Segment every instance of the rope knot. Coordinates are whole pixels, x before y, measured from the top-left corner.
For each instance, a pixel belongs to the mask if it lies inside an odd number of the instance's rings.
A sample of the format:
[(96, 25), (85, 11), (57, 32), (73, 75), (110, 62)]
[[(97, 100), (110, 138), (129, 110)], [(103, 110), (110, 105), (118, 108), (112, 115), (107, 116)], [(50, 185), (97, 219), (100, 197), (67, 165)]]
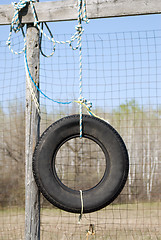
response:
[(79, 32), (79, 33), (84, 31), (81, 30), (83, 30), (82, 27), (82, 26), (83, 25), (79, 24), (77, 25), (76, 25), (75, 29), (77, 29), (75, 30)]
[(13, 5), (14, 9), (18, 11), (19, 10), (18, 3), (14, 2), (10, 3)]
[(80, 98), (77, 100), (81, 103), (79, 104), (84, 104), (88, 110), (91, 110), (92, 106), (92, 104), (89, 100), (88, 102), (85, 98)]
[[(19, 12), (25, 7), (26, 7), (27, 4), (30, 3), (30, 0), (20, 0), (20, 2), (19, 3), (13, 2), (12, 3), (13, 6), (15, 11), (12, 21), (11, 26), (11, 32), (13, 29), (15, 33), (19, 32), (20, 30), (20, 29), (25, 25), (21, 23), (19, 17)], [(16, 24), (17, 26), (15, 27), (14, 25)]]
[[(31, 2), (31, 0), (20, 0), (18, 4), (17, 2), (12, 2), (12, 4), (13, 6), (16, 11), (19, 11), (25, 7), (26, 7), (27, 4)], [(32, 2), (33, 2), (33, 1), (32, 0)]]
[(86, 105), (89, 110), (91, 110), (92, 106), (92, 103), (88, 101), (87, 100)]

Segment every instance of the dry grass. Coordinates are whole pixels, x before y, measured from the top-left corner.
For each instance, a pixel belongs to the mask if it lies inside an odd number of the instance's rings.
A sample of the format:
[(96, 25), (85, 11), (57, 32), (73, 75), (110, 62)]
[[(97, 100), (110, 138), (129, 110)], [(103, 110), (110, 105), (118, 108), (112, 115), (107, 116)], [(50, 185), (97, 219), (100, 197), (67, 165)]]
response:
[[(84, 214), (80, 224), (78, 224), (78, 215), (76, 214), (69, 213), (56, 209), (42, 209), (41, 216), (41, 239), (50, 240), (86, 240), (87, 236), (86, 235), (90, 224), (94, 224), (95, 228), (95, 235), (89, 235), (88, 240), (94, 239), (115, 240), (161, 240), (161, 203), (139, 203), (135, 204), (115, 205), (111, 205), (104, 209), (100, 211), (90, 214)], [(11, 208), (0, 210), (0, 240), (19, 240), (24, 239), (24, 210), (21, 209)]]

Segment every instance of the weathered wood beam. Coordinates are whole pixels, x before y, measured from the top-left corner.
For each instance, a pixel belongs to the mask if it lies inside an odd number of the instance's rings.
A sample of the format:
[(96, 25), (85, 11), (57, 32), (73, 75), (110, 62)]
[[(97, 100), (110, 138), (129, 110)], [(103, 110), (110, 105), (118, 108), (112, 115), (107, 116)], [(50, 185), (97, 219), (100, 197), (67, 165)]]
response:
[[(40, 193), (36, 184), (34, 178), (32, 170), (32, 165), (33, 151), (37, 142), (39, 137), (40, 125), (40, 118), (32, 96), (28, 82), (28, 81), (32, 81), (27, 73), (26, 80), (26, 125), (25, 156), (26, 154), (25, 161), (25, 166), (26, 170), (25, 179), (25, 235), (24, 240), (40, 240)], [(39, 85), (39, 32), (37, 28), (32, 25), (34, 24), (28, 24), (27, 27), (26, 39), (27, 41), (27, 60), (30, 71), (34, 81)], [(35, 86), (31, 83), (32, 86), (36, 96), (39, 100), (39, 94)]]
[[(161, 0), (87, 0), (87, 15), (89, 19), (103, 18), (123, 16), (141, 15), (150, 14), (157, 14), (161, 13)], [(63, 0), (61, 1), (47, 2), (43, 2), (35, 3), (35, 7), (39, 22), (51, 22), (58, 21), (77, 20), (77, 0)], [(0, 25), (10, 24), (14, 13), (13, 5), (0, 5)], [(23, 9), (21, 14), (23, 23), (30, 23), (34, 21), (32, 13), (30, 6), (29, 8)]]

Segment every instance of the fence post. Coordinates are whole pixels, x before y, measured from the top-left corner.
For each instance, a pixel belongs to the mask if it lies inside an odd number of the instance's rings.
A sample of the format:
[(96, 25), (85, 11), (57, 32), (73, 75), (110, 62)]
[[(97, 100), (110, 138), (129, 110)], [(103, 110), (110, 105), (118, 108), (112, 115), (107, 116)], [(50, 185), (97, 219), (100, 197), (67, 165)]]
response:
[[(37, 109), (33, 100), (31, 92), (28, 85), (28, 81), (26, 81), (26, 128), (25, 159), (26, 164), (25, 171), (26, 169), (25, 176), (25, 240), (36, 240), (40, 239), (40, 194), (34, 179), (32, 171), (32, 160), (33, 152), (34, 148), (39, 136), (40, 118)], [(39, 32), (37, 28), (32, 24), (27, 24), (27, 32), (26, 36), (27, 44), (27, 59), (30, 72), (36, 84), (39, 85)], [(39, 100), (39, 94), (36, 88), (32, 86), (37, 97)], [(28, 76), (25, 77), (28, 78)]]

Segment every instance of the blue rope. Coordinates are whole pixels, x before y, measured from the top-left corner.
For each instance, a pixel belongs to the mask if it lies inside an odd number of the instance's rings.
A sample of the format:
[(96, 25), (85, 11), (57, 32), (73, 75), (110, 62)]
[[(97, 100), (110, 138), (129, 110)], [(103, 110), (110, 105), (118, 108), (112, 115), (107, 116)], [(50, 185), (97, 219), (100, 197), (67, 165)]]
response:
[[(76, 33), (72, 36), (70, 40), (64, 41), (60, 41), (54, 40), (54, 39), (51, 33), (50, 37), (43, 32), (43, 29), (40, 28), (33, 3), (36, 1), (34, 0), (20, 0), (19, 3), (12, 3), (14, 7), (15, 11), (12, 21), (9, 35), (8, 39), (7, 44), (12, 53), (16, 54), (20, 54), (24, 52), (25, 59), (25, 63), (28, 74), (32, 82), (38, 91), (46, 98), (51, 101), (55, 103), (62, 104), (70, 104), (74, 102), (75, 102), (79, 103), (80, 107), (80, 139), (82, 136), (82, 106), (84, 105), (91, 116), (96, 116), (95, 114), (91, 112), (89, 105), (86, 100), (83, 99), (82, 94), (82, 35), (84, 31), (82, 27), (82, 21), (83, 21), (87, 23), (90, 21), (87, 19), (86, 8), (86, 0), (78, 0), (78, 24), (76, 27)], [(30, 4), (31, 6), (34, 18), (34, 24), (46, 38), (48, 38), (53, 44), (54, 45), (52, 53), (48, 56), (44, 55), (45, 57), (49, 57), (53, 55), (55, 51), (55, 43), (62, 44), (68, 43), (70, 47), (74, 50), (80, 49), (79, 50), (79, 70), (80, 68), (79, 75), (79, 92), (80, 98), (79, 96), (79, 101), (67, 101), (65, 102), (54, 100), (46, 95), (36, 84), (33, 79), (29, 69), (27, 58), (26, 47), (26, 40), (22, 25), (19, 19), (19, 11), (23, 8), (27, 6), (27, 4)], [(24, 47), (21, 52), (16, 52), (11, 49), (11, 37), (13, 29), (16, 33), (20, 31), (21, 28), (24, 39)], [(73, 47), (72, 44), (75, 40), (78, 40), (76, 47)], [(50, 32), (47, 26), (48, 31)], [(17, 25), (15, 28), (15, 24)]]
[(53, 101), (54, 103), (63, 104), (70, 104), (74, 101), (64, 102), (54, 100), (46, 95), (45, 93), (40, 90), (40, 89), (36, 84), (31, 75), (28, 64), (26, 52), (26, 48), (24, 53), (25, 55), (25, 61), (27, 70), (30, 78), (36, 88), (43, 96), (49, 100)]

